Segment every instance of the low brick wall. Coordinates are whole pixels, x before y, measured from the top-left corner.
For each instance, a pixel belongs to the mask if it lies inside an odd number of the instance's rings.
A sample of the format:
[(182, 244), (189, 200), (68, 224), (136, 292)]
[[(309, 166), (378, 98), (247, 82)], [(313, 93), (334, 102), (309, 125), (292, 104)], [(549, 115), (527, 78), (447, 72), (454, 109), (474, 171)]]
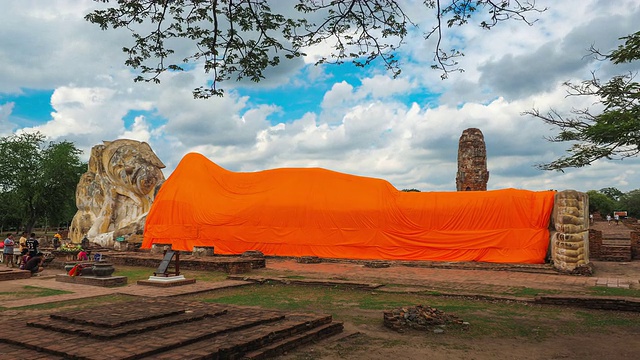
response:
[(632, 260), (631, 250), (632, 252), (631, 246), (619, 245), (603, 245), (600, 252), (599, 260), (606, 261), (628, 262)]
[(589, 232), (589, 255), (592, 260), (626, 262), (638, 257), (633, 255), (635, 250), (636, 255), (640, 249), (639, 245), (640, 237), (638, 232), (630, 232), (631, 236), (630, 245), (621, 245), (603, 244), (603, 236), (602, 231), (590, 229)]
[(104, 287), (113, 287), (126, 285), (128, 281), (127, 277), (123, 276), (96, 277), (92, 276), (69, 276), (65, 274), (57, 274), (56, 277), (56, 281), (61, 282), (88, 285)]
[(31, 277), (31, 273), (30, 271), (15, 269), (9, 269), (7, 268), (6, 270), (2, 269), (0, 271), (0, 281), (11, 280), (24, 279), (29, 278)]
[(591, 229), (589, 231), (589, 255), (590, 259), (595, 260), (600, 260), (601, 253), (602, 249), (602, 231)]
[(640, 312), (640, 299), (611, 297), (582, 297), (574, 295), (570, 297), (551, 295), (547, 296), (540, 296), (535, 298), (534, 302), (539, 304), (554, 305), (558, 305), (572, 307), (578, 307), (594, 309), (627, 311)]
[[(205, 257), (201, 259), (191, 257), (186, 259), (181, 256), (180, 261), (180, 270), (216, 271), (220, 271), (232, 274), (238, 274), (250, 272), (253, 269), (264, 268), (266, 263), (264, 258), (226, 257), (219, 256), (211, 257)], [(160, 257), (136, 256), (129, 256), (112, 253), (103, 255), (107, 260), (115, 265), (136, 266), (146, 267), (156, 269), (162, 260)], [(176, 265), (173, 259), (169, 265), (169, 269), (173, 269)]]
[(636, 231), (634, 231), (630, 233), (631, 246), (631, 255), (632, 259), (640, 259), (640, 232)]

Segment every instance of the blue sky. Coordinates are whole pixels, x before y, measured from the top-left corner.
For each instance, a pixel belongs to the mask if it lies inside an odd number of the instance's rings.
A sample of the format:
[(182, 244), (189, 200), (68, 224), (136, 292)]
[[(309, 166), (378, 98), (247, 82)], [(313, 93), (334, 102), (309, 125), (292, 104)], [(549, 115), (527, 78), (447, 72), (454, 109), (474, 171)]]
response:
[[(398, 188), (415, 188), (425, 191), (455, 191), (457, 143), (464, 128), (477, 127), (484, 133), (488, 153), (489, 189), (513, 187), (532, 190), (563, 189), (591, 190), (614, 186), (626, 192), (640, 187), (640, 160), (599, 161), (589, 167), (559, 173), (539, 171), (533, 165), (562, 156), (569, 144), (551, 144), (544, 139), (555, 131), (538, 120), (520, 114), (534, 107), (544, 111), (553, 108), (563, 113), (593, 104), (589, 99), (566, 98), (562, 82), (586, 80), (594, 69), (602, 79), (626, 71), (638, 71), (638, 63), (616, 67), (584, 57), (591, 44), (606, 52), (620, 44), (618, 38), (637, 31), (640, 5), (637, 1), (577, 0), (537, 1), (538, 6), (548, 8), (533, 26), (518, 22), (503, 23), (488, 32), (475, 25), (445, 30), (445, 48), (458, 43), (466, 54), (459, 62), (466, 72), (453, 74), (443, 82), (439, 72), (431, 70), (433, 46), (421, 39), (421, 33), (433, 24), (433, 15), (421, 7), (421, 1), (403, 0), (419, 29), (412, 28), (399, 53), (403, 73), (395, 79), (378, 63), (364, 70), (350, 65), (312, 65), (319, 54), (327, 53), (326, 45), (306, 50), (307, 55), (270, 72), (268, 79), (260, 84), (225, 82), (226, 97), (194, 101), (190, 90), (209, 81), (197, 63), (184, 72), (164, 74), (159, 85), (132, 82), (136, 74), (122, 64), (127, 59), (120, 49), (132, 42), (126, 31), (102, 31), (82, 18), (99, 4), (88, 0), (4, 0), (0, 20), (0, 137), (22, 132), (40, 131), (53, 141), (72, 140), (88, 156), (90, 148), (106, 140), (129, 138), (148, 142), (167, 167), (164, 176), (169, 176), (184, 154), (196, 150), (230, 171), (253, 171), (281, 167), (322, 167), (337, 171), (386, 179)], [(285, 7), (289, 0), (277, 3)]]

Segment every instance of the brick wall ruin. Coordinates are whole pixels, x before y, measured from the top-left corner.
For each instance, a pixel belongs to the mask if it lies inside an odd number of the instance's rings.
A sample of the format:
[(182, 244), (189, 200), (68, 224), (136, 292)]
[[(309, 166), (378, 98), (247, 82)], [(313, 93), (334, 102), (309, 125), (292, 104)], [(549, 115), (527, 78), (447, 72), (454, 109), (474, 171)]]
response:
[(489, 173), (487, 169), (487, 163), (486, 148), (482, 132), (475, 127), (464, 130), (459, 140), (458, 157), (458, 171), (456, 177), (456, 187), (457, 191), (486, 191), (489, 177)]

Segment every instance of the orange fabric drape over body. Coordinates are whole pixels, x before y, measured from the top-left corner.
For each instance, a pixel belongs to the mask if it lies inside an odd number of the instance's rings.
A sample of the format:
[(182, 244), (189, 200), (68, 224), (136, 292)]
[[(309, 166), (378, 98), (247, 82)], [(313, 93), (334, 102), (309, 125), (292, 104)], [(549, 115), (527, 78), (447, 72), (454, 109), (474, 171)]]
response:
[(400, 192), (385, 180), (350, 175), (317, 168), (286, 168), (247, 173), (235, 173), (221, 168), (200, 154), (190, 153), (185, 156), (173, 173), (162, 186), (147, 217), (142, 248), (150, 248), (153, 243), (170, 244), (174, 250), (191, 251), (194, 246), (214, 246), (216, 254), (239, 254), (248, 250), (259, 250), (266, 255), (361, 259), (458, 261), (474, 261), (512, 263), (543, 263), (549, 243), (548, 228), (555, 191), (536, 192), (512, 189), (476, 192)]

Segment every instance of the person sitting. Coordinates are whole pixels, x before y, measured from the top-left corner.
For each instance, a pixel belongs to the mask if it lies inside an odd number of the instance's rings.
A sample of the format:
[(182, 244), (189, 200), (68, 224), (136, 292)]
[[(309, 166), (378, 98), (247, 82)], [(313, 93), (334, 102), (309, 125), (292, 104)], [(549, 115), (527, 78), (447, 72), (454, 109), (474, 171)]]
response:
[(44, 265), (44, 255), (40, 252), (38, 252), (35, 256), (31, 257), (24, 265), (24, 270), (27, 270), (31, 272), (32, 276), (44, 270), (43, 263)]
[(77, 255), (77, 260), (80, 261), (88, 261), (88, 253), (83, 248)]

